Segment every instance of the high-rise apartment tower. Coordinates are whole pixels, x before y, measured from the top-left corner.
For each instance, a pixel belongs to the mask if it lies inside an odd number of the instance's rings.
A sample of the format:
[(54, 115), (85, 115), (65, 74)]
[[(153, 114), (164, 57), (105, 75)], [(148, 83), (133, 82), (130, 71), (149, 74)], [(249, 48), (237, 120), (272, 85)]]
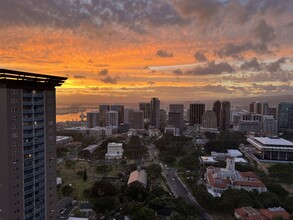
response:
[(68, 78), (0, 69), (0, 144), (0, 219), (5, 220), (13, 219), (18, 220), (31, 220), (56, 219), (56, 157), (56, 112), (55, 87), (60, 86)]

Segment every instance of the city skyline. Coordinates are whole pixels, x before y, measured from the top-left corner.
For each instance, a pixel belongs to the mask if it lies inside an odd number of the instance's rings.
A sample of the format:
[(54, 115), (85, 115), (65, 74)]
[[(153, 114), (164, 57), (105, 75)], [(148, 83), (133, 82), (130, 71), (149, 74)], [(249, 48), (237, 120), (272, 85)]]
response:
[(291, 40), (293, 33), (293, 2), (288, 0), (280, 1), (265, 0), (258, 2), (253, 1), (195, 0), (155, 0), (93, 1), (89, 0), (71, 1), (52, 1), (44, 0), (35, 2), (15, 0), (11, 1), (5, 0), (0, 2), (0, 37), (0, 67), (4, 68), (64, 76), (69, 78), (62, 87), (57, 89), (58, 103), (68, 102), (73, 100), (78, 103), (115, 103), (136, 102), (148, 100), (152, 97), (158, 97), (166, 102), (185, 101), (202, 100), (221, 99), (261, 96), (288, 95), (293, 94), (291, 82), (293, 78), (293, 48)]

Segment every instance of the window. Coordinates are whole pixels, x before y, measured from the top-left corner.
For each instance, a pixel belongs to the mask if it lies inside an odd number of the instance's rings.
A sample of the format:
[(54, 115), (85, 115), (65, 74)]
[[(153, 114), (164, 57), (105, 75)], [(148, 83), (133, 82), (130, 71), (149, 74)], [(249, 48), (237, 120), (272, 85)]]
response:
[(12, 147), (16, 147), (17, 146), (17, 142), (12, 142)]
[(16, 116), (11, 116), (11, 120), (15, 121), (17, 118)]
[(16, 130), (18, 126), (14, 124), (12, 126), (13, 131), (15, 128)]
[(13, 107), (12, 109), (11, 107), (11, 112), (16, 112), (17, 110), (17, 108)]
[(11, 94), (13, 95), (17, 94), (17, 90), (13, 90), (15, 89), (11, 90)]
[(18, 137), (17, 133), (12, 133), (12, 138), (17, 138)]

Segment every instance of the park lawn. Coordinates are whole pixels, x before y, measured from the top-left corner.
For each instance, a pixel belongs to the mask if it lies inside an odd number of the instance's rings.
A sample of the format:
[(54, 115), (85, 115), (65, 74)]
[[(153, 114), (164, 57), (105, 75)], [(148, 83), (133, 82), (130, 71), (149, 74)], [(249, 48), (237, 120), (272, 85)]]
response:
[(118, 175), (120, 171), (119, 169), (113, 168), (112, 169), (112, 170), (107, 173), (105, 173), (107, 174), (103, 176), (107, 177), (118, 177)]
[(87, 189), (91, 188), (94, 182), (93, 180), (83, 181), (82, 178), (80, 178), (69, 182), (68, 184), (72, 184), (73, 190), (72, 197), (73, 197), (80, 201), (84, 200), (88, 200), (86, 199), (88, 198), (84, 197), (83, 192), (86, 188)]

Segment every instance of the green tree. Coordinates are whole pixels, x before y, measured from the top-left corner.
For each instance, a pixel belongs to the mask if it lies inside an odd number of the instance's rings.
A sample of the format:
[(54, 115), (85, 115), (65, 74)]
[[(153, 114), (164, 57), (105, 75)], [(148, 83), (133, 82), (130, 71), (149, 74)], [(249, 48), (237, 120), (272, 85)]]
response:
[(111, 182), (102, 180), (103, 181), (97, 181), (93, 184), (92, 189), (92, 196), (95, 197), (108, 196), (112, 196), (116, 194), (116, 189), (114, 185)]
[(75, 164), (75, 162), (71, 160), (66, 160), (65, 162), (65, 166), (67, 169), (71, 169), (74, 168)]
[(135, 210), (135, 211), (131, 216), (133, 220), (150, 220), (154, 219), (154, 212), (153, 210), (146, 207), (142, 207), (142, 208)]
[(83, 181), (87, 181), (88, 177), (87, 175), (87, 171), (85, 167), (84, 169), (83, 176)]
[(155, 175), (157, 176), (161, 174), (162, 170), (161, 166), (158, 164), (151, 164), (151, 165), (147, 167), (147, 173), (151, 175)]
[(110, 196), (104, 196), (95, 199), (94, 202), (93, 208), (96, 213), (105, 213), (107, 209), (109, 211), (115, 209), (119, 203), (117, 199), (117, 198)]
[(70, 196), (73, 191), (73, 190), (72, 186), (68, 185), (66, 185), (62, 187), (61, 191), (64, 197), (65, 196)]

